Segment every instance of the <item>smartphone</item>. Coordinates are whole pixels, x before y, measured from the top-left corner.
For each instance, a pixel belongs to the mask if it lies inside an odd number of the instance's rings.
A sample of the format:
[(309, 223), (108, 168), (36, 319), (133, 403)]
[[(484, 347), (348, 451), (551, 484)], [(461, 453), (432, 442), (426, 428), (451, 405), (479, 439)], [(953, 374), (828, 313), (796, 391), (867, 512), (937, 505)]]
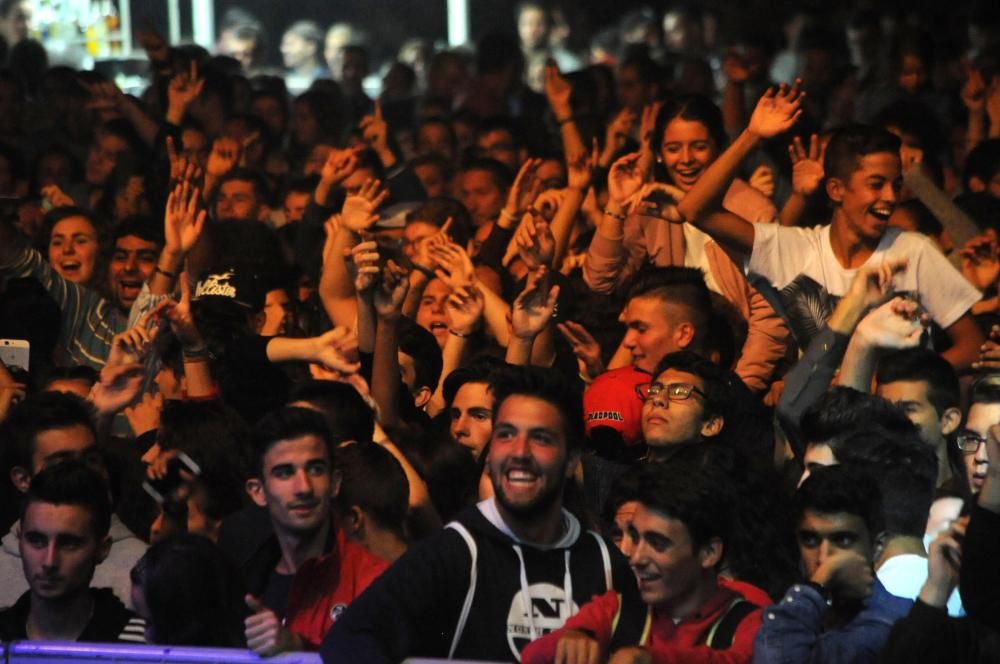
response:
[(7, 368), (12, 370), (16, 368), (28, 372), (29, 368), (30, 343), (26, 340), (18, 339), (0, 339), (0, 359)]
[(148, 479), (143, 482), (143, 488), (157, 503), (162, 504), (173, 501), (175, 491), (188, 480), (182, 474), (182, 470), (195, 477), (200, 476), (200, 466), (195, 462), (184, 452), (180, 452), (167, 463), (167, 472), (159, 479)]

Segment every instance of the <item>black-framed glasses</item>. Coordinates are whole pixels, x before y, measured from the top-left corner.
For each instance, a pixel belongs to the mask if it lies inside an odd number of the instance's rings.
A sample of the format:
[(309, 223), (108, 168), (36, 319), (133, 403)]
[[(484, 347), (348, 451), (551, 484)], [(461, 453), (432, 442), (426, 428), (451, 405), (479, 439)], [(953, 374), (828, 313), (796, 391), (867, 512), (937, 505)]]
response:
[(703, 398), (707, 398), (705, 393), (700, 389), (694, 385), (689, 383), (676, 383), (664, 384), (656, 382), (638, 384), (635, 389), (640, 399), (644, 401), (655, 399), (659, 396), (662, 395), (671, 401), (683, 401), (689, 399), (692, 394), (697, 394)]
[(966, 455), (975, 455), (979, 450), (980, 446), (987, 442), (985, 438), (974, 432), (970, 431), (963, 431), (957, 435), (955, 441), (959, 451)]

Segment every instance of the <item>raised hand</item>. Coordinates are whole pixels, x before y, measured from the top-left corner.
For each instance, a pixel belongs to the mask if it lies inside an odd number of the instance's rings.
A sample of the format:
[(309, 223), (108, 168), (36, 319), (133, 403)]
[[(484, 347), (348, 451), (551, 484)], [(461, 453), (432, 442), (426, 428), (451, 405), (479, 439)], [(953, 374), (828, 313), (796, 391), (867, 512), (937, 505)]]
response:
[(655, 161), (655, 149), (651, 143), (657, 116), (662, 105), (661, 101), (644, 106), (640, 123), (639, 136), (640, 147), (639, 152), (640, 157), (638, 165), (644, 179), (648, 179), (652, 174), (653, 165)]
[(557, 121), (564, 121), (572, 118), (572, 109), (571, 104), (572, 86), (561, 74), (555, 62), (551, 60), (545, 65), (544, 82), (545, 94)]
[(994, 285), (1000, 277), (1000, 250), (995, 233), (989, 232), (972, 238), (960, 251), (962, 273), (970, 283), (980, 290), (986, 290)]
[(722, 70), (728, 82), (736, 84), (743, 84), (749, 79), (750, 71), (745, 59), (735, 49), (731, 49), (726, 52), (723, 61)]
[(986, 91), (985, 107), (990, 123), (991, 136), (996, 136), (1000, 129), (1000, 76), (995, 74), (991, 82)]
[(466, 288), (472, 286), (476, 280), (475, 269), (471, 259), (465, 249), (458, 245), (449, 241), (440, 243), (428, 243), (430, 255), (438, 266), (435, 270), (435, 276), (453, 289)]
[(451, 244), (450, 238), (448, 234), (453, 220), (449, 216), (437, 232), (430, 236), (422, 238), (416, 243), (414, 253), (411, 259), (413, 265), (423, 270), (434, 270), (438, 268), (439, 264), (435, 254), (441, 247)]
[(986, 342), (980, 347), (978, 360), (972, 364), (972, 369), (994, 371), (1000, 369), (1000, 325), (993, 325), (991, 329)]
[(870, 596), (874, 582), (874, 574), (871, 565), (865, 557), (853, 550), (836, 550), (827, 557), (812, 576), (811, 580), (827, 587), (840, 598), (859, 600)]
[(205, 169), (207, 175), (217, 179), (223, 176), (238, 165), (241, 155), (241, 146), (239, 142), (231, 137), (221, 136), (215, 140), (207, 160)]
[(550, 266), (554, 256), (555, 242), (549, 223), (543, 218), (529, 211), (524, 217), (513, 238), (518, 254), (530, 270)]
[(135, 326), (113, 336), (109, 355), (104, 366), (113, 367), (141, 362), (150, 351), (159, 331), (158, 322), (165, 312), (169, 305), (169, 301), (163, 301), (155, 307), (141, 316)]
[(601, 354), (601, 347), (591, 334), (579, 323), (572, 321), (557, 324), (557, 328), (569, 344), (577, 358), (581, 374), (592, 380), (602, 373), (605, 369)]
[(114, 82), (106, 81), (102, 81), (89, 84), (83, 84), (91, 95), (86, 103), (86, 107), (102, 116), (106, 116), (116, 114), (124, 100), (124, 94), (117, 86)]
[(343, 150), (335, 149), (331, 150), (326, 159), (321, 169), (321, 179), (329, 185), (337, 185), (352, 174), (356, 170), (357, 164), (357, 150), (349, 148)]
[(808, 150), (804, 146), (800, 137), (796, 136), (788, 148), (792, 166), (792, 184), (794, 192), (806, 196), (813, 194), (818, 188), (825, 174), (823, 164), (825, 148), (817, 135), (812, 133)]
[(319, 363), (327, 369), (345, 374), (356, 373), (360, 368), (360, 362), (356, 361), (358, 345), (357, 338), (354, 332), (345, 327), (337, 327), (312, 340), (312, 351), (310, 359), (314, 362)]
[(590, 186), (594, 169), (597, 165), (599, 161), (599, 154), (597, 141), (594, 138), (591, 155), (582, 154), (573, 159), (567, 158), (567, 184), (569, 188), (581, 191), (587, 190)]
[(855, 334), (866, 340), (869, 345), (880, 348), (897, 349), (911, 348), (917, 346), (929, 320), (916, 302), (897, 297), (870, 311), (858, 324)]
[(774, 174), (770, 166), (761, 163), (752, 173), (748, 181), (751, 187), (752, 187), (768, 198), (772, 197), (775, 189)]
[(171, 330), (181, 343), (182, 347), (188, 349), (199, 349), (204, 348), (204, 340), (198, 329), (191, 310), (191, 295), (188, 278), (186, 272), (182, 272), (179, 277), (180, 302), (168, 301), (169, 303), (164, 310), (164, 314), (170, 325)]
[(633, 127), (639, 118), (633, 109), (623, 108), (612, 120), (608, 125), (606, 132), (604, 154), (607, 159), (609, 159), (618, 152), (623, 149), (631, 133)]
[(144, 433), (158, 429), (160, 422), (160, 416), (164, 403), (163, 393), (152, 394), (146, 391), (140, 400), (133, 405), (125, 408), (124, 412), (134, 435), (138, 437)]
[(343, 227), (353, 232), (367, 231), (380, 219), (376, 211), (388, 196), (388, 189), (381, 189), (381, 181), (369, 179), (356, 194), (349, 195), (345, 200), (341, 215), (341, 222)]
[(541, 182), (536, 176), (537, 170), (543, 160), (539, 158), (529, 158), (522, 165), (508, 193), (507, 199), (501, 215), (501, 223), (505, 218), (511, 223), (515, 223), (537, 196), (540, 190)]
[(512, 335), (521, 339), (532, 339), (542, 332), (550, 323), (556, 311), (556, 304), (560, 288), (557, 284), (548, 289), (548, 270), (543, 267), (529, 273), (524, 290), (519, 295), (512, 306), (511, 317)]
[(964, 84), (961, 91), (961, 96), (963, 103), (968, 110), (970, 115), (982, 113), (985, 109), (986, 105), (986, 85), (981, 73), (977, 68), (970, 67)]
[(355, 269), (354, 285), (357, 293), (366, 294), (376, 283), (380, 270), (379, 263), (380, 257), (378, 250), (377, 242), (373, 240), (367, 240), (356, 245), (351, 249), (351, 256)]
[(386, 320), (398, 318), (401, 314), (402, 307), (409, 289), (409, 273), (407, 269), (402, 267), (390, 259), (386, 264), (379, 287), (374, 292), (373, 300), (375, 311), (379, 318)]
[(896, 259), (892, 260), (886, 260), (876, 265), (865, 266), (859, 269), (844, 298), (851, 298), (862, 310), (882, 302), (891, 291), (895, 275), (905, 270), (908, 265), (908, 259)]
[(364, 116), (359, 123), (363, 138), (377, 153), (381, 154), (389, 149), (388, 140), (388, 126), (382, 115), (381, 105), (379, 101), (375, 101), (374, 110), (372, 114)]
[(646, 179), (639, 166), (640, 153), (631, 153), (616, 160), (609, 171), (608, 180), (608, 187), (610, 200), (623, 207), (629, 203), (629, 199), (639, 191)]
[(485, 298), (477, 286), (470, 285), (463, 287), (455, 288), (447, 300), (445, 310), (448, 319), (449, 329), (461, 335), (469, 335), (478, 328), (482, 320), (485, 307)]
[(752, 134), (760, 138), (771, 138), (786, 131), (792, 127), (802, 114), (801, 105), (805, 95), (801, 88), (801, 81), (797, 79), (791, 88), (782, 83), (776, 92), (772, 87), (768, 89), (758, 102), (750, 118), (747, 129)]
[(195, 159), (188, 157), (178, 151), (172, 136), (167, 136), (165, 139), (166, 148), (170, 166), (170, 179), (171, 183), (175, 183), (185, 181), (196, 183), (200, 181), (202, 176), (202, 171), (200, 166)]
[(168, 106), (182, 116), (187, 109), (201, 93), (204, 85), (204, 78), (199, 75), (198, 66), (196, 60), (191, 60), (189, 71), (180, 71), (171, 78), (167, 88)]
[(175, 186), (168, 196), (165, 210), (164, 223), (165, 251), (172, 251), (185, 255), (190, 252), (198, 240), (203, 230), (207, 216), (207, 210), (201, 206), (200, 190), (189, 181), (185, 179)]
[(675, 204), (685, 197), (684, 191), (674, 185), (658, 182), (651, 182), (642, 186), (635, 198), (633, 210), (641, 214), (658, 217), (673, 223), (683, 223), (684, 219)]
[(88, 398), (93, 404), (99, 415), (112, 415), (134, 401), (140, 393), (147, 369), (142, 364), (132, 363), (113, 366), (106, 366), (101, 370), (99, 380), (92, 388)]
[(928, 547), (928, 576), (919, 594), (919, 599), (930, 606), (944, 608), (951, 594), (958, 585), (962, 558), (962, 544), (968, 519), (967, 515), (956, 521), (946, 530), (938, 534)]
[(72, 206), (76, 205), (74, 200), (69, 196), (56, 184), (51, 184), (41, 188), (41, 193), (43, 197), (47, 199), (53, 208)]

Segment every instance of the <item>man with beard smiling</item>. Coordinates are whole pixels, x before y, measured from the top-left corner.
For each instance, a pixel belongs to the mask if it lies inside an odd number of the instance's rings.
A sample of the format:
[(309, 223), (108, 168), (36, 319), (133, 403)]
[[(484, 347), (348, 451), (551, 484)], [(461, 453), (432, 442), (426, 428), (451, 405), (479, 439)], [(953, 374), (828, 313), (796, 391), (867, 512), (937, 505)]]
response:
[(397, 662), (409, 656), (442, 657), (503, 661), (518, 660), (525, 644), (559, 627), (594, 595), (614, 589), (637, 602), (635, 585), (620, 554), (595, 532), (584, 532), (578, 520), (563, 507), (563, 492), (577, 465), (583, 435), (579, 396), (556, 371), (534, 367), (503, 367), (491, 375), (491, 390), (495, 397), (494, 422), (487, 467), (496, 496), (471, 507), (441, 531), (412, 548), (347, 609), (328, 634), (320, 650), (324, 662)]
[(63, 353), (63, 362), (68, 365), (85, 365), (98, 369), (102, 368), (108, 355), (113, 337), (127, 329), (129, 312), (145, 282), (152, 277), (163, 241), (162, 232), (151, 219), (135, 217), (124, 220), (116, 229), (113, 250), (108, 268), (107, 287), (110, 299), (101, 295), (98, 291), (72, 283), (63, 277), (6, 222), (0, 221), (0, 275), (12, 277), (33, 277), (38, 280), (58, 304), (62, 314), (61, 346)]
[[(747, 128), (709, 168), (676, 208), (683, 218), (711, 236), (745, 271), (769, 281), (784, 304), (784, 315), (799, 345), (804, 348), (829, 317), (837, 300), (847, 292), (858, 269), (905, 258), (909, 267), (891, 278), (892, 291), (911, 294), (946, 333), (953, 345), (941, 354), (958, 370), (967, 369), (976, 359), (984, 339), (969, 310), (982, 295), (959, 274), (927, 237), (889, 227), (888, 220), (898, 203), (902, 181), (899, 138), (882, 129), (858, 124), (835, 131), (824, 154), (825, 191), (833, 206), (830, 224), (809, 229), (784, 227), (779, 224), (754, 224), (732, 213), (709, 208), (726, 186), (742, 160), (759, 145), (761, 137)], [(777, 117), (784, 115), (793, 123), (798, 105), (797, 88), (783, 90), (761, 101)]]

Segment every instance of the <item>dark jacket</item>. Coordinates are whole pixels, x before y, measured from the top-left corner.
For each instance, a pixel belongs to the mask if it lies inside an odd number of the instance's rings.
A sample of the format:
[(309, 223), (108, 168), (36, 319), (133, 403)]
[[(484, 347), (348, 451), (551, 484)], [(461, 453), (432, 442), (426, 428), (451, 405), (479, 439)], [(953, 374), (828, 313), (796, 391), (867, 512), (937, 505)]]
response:
[[(118, 597), (108, 588), (91, 588), (90, 592), (94, 601), (93, 613), (90, 621), (78, 638), (77, 642), (94, 642), (113, 643), (117, 642), (136, 643), (145, 643), (145, 621), (127, 609)], [(26, 625), (30, 609), (31, 591), (26, 591), (13, 606), (0, 611), (0, 641), (25, 640), (29, 638), (26, 631)]]
[(353, 602), (324, 639), (320, 653), (325, 663), (350, 662), (397, 662), (409, 656), (506, 661), (516, 660), (526, 643), (559, 627), (585, 603), (612, 587), (624, 593), (637, 594), (635, 583), (623, 557), (595, 533), (582, 530), (577, 520), (564, 510), (565, 536), (552, 547), (542, 549), (514, 540), (490, 499), (464, 511), (454, 523), (412, 548)]

